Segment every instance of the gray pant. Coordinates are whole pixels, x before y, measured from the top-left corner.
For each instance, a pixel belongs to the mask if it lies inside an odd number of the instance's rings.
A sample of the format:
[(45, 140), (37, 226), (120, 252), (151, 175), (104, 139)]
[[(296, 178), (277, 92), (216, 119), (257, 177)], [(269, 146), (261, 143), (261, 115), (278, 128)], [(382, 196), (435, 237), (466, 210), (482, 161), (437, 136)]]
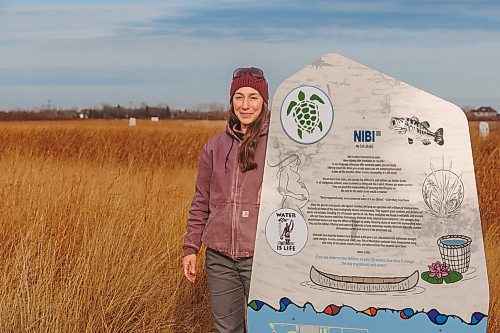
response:
[(246, 307), (248, 300), (251, 272), (253, 258), (246, 258), (239, 260), (232, 259), (214, 250), (207, 248), (206, 253), (206, 271), (208, 286), (210, 297), (212, 314), (217, 332), (220, 333), (242, 333), (247, 332), (246, 325)]

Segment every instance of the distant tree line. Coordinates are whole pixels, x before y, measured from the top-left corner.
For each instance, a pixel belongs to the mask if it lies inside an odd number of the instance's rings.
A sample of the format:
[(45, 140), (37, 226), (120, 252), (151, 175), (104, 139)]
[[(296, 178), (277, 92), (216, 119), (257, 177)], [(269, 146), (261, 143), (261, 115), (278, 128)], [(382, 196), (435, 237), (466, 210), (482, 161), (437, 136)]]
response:
[(78, 115), (75, 110), (47, 110), (35, 111), (18, 110), (14, 111), (0, 111), (0, 121), (11, 120), (11, 121), (32, 120), (62, 120), (77, 119)]
[(108, 104), (103, 104), (101, 108), (88, 108), (79, 110), (73, 109), (46, 109), (37, 111), (27, 110), (0, 111), (0, 121), (11, 120), (11, 121), (32, 120), (50, 120), (93, 119), (126, 119), (131, 118), (144, 119), (148, 119), (152, 117), (157, 117), (160, 119), (189, 119), (212, 120), (223, 120), (228, 118), (228, 113), (224, 106), (216, 103), (201, 104), (192, 109), (177, 110), (173, 110), (168, 106), (163, 105), (155, 106), (151, 106), (143, 103), (136, 107), (124, 107), (120, 105), (113, 106)]
[[(11, 120), (11, 121), (32, 120), (60, 120), (83, 119), (125, 119), (129, 118), (146, 119), (153, 117), (157, 117), (160, 119), (189, 119), (212, 120), (223, 120), (228, 119), (228, 113), (225, 106), (217, 103), (209, 103), (201, 104), (191, 109), (178, 110), (173, 110), (167, 105), (150, 106), (145, 103), (141, 103), (138, 107), (126, 107), (119, 105), (113, 106), (109, 104), (103, 104), (101, 108), (71, 109), (46, 109), (34, 111), (35, 110), (22, 110), (0, 111), (0, 121)], [(500, 120), (499, 114), (492, 107), (483, 107), (476, 109), (470, 106), (464, 106), (462, 109), (469, 120)]]

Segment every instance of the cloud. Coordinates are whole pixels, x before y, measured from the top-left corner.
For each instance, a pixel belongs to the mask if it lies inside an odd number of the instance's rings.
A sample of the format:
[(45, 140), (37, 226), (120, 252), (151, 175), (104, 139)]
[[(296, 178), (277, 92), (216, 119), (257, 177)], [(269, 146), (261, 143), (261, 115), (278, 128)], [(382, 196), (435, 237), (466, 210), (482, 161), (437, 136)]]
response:
[(460, 31), (500, 31), (500, 21), (495, 13), (500, 11), (500, 4), (485, 1), (473, 2), (429, 2), (387, 1), (380, 3), (361, 1), (354, 4), (346, 1), (317, 1), (297, 1), (283, 2), (279, 1), (263, 2), (219, 1), (191, 7), (181, 9), (177, 15), (161, 17), (145, 23), (141, 26), (141, 34), (173, 35), (172, 34), (198, 37), (237, 38), (275, 42), (276, 40), (289, 41), (299, 38), (306, 38), (353, 30), (363, 31), (368, 34), (373, 29), (385, 30), (394, 29), (411, 32), (434, 29)]
[(390, 75), (435, 94), (453, 100), (453, 96), (459, 96), (464, 101), (499, 96), (495, 86), (500, 74), (496, 65), (500, 56), (500, 46), (492, 41), (500, 40), (499, 19), (495, 16), (500, 10), (499, 1), (431, 1), (330, 1), (206, 1), (196, 0), (140, 3), (133, 1), (124, 2), (106, 1), (95, 2), (32, 0), (21, 4), (0, 6), (0, 51), (2, 55), (0, 66), (1, 106), (32, 105), (49, 98), (70, 106), (77, 100), (84, 106), (105, 102), (126, 104), (130, 99), (152, 103), (164, 102), (174, 106), (187, 107), (204, 102), (226, 102), (229, 76), (234, 68), (243, 65), (255, 65), (264, 68), (270, 80), (271, 90), (296, 71), (327, 52), (338, 52)]
[(79, 1), (40, 4), (36, 2), (17, 6), (5, 6), (2, 18), (2, 30), (0, 34), (0, 40), (82, 39), (106, 37), (123, 38), (154, 36), (181, 36), (203, 38), (234, 38), (269, 42), (286, 41), (335, 34), (341, 35), (347, 31), (362, 31), (369, 34), (373, 29), (384, 30), (394, 29), (410, 32), (434, 30), (467, 31), (500, 31), (500, 20), (496, 14), (500, 11), (500, 3), (491, 1), (404, 1), (388, 0), (380, 2), (339, 0), (334, 2), (320, 0), (298, 1), (200, 1), (179, 1), (139, 3), (133, 2), (117, 3), (113, 1), (84, 3)]
[(0, 68), (0, 77), (4, 78), (0, 82), (0, 87), (20, 88), (37, 86), (54, 87), (68, 85), (76, 87), (89, 86), (97, 87), (110, 86), (136, 86), (144, 84), (171, 84), (177, 82), (168, 71), (163, 68), (131, 68), (129, 67), (117, 68), (88, 67), (83, 70), (79, 67), (60, 68), (56, 67), (51, 67), (47, 68)]
[(15, 6), (5, 6), (0, 13), (0, 41), (27, 41), (60, 40), (91, 39), (114, 37), (119, 37), (119, 32), (122, 27), (132, 26), (138, 22), (147, 22), (161, 15), (168, 18), (169, 12), (173, 14), (177, 5), (173, 4), (114, 3), (84, 3), (75, 1), (74, 3), (34, 4), (27, 4)]

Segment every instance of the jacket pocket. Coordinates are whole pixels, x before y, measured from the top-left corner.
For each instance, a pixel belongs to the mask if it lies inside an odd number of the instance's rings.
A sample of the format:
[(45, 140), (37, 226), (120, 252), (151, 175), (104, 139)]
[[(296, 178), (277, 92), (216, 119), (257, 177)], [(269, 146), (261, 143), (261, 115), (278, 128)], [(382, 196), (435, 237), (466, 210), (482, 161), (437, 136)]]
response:
[(238, 249), (239, 251), (248, 253), (253, 251), (255, 243), (255, 238), (260, 205), (252, 203), (242, 203), (239, 211), (240, 215), (238, 219), (240, 223), (238, 223), (238, 240), (239, 244)]
[(249, 221), (254, 221), (256, 222), (258, 217), (260, 204), (256, 203), (240, 203), (239, 216), (236, 217), (243, 223), (245, 223)]
[(210, 212), (202, 237), (202, 242), (206, 245), (214, 249), (218, 249), (224, 243), (225, 239), (230, 232), (230, 225), (227, 224), (229, 203), (227, 202), (218, 202), (213, 205), (213, 208)]

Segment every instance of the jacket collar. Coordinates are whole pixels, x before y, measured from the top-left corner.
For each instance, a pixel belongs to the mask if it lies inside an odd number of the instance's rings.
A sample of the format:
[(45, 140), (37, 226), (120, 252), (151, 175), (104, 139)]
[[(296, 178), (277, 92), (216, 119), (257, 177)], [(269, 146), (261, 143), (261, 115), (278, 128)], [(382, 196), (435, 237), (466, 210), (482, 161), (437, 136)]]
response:
[[(232, 150), (234, 143), (235, 140), (239, 142), (241, 142), (243, 137), (240, 131), (236, 132), (234, 128), (231, 125), (229, 121), (228, 121), (226, 125), (226, 133), (232, 138), (231, 141), (231, 145), (226, 155), (225, 161), (225, 165), (224, 169), (226, 174), (228, 171), (227, 164), (231, 150)], [(268, 133), (269, 125), (269, 121), (267, 121), (262, 125), (259, 136), (261, 137), (267, 135)]]
[[(231, 137), (236, 140), (240, 142), (243, 140), (241, 132), (231, 126), (229, 120), (226, 124), (226, 133)], [(268, 134), (269, 128), (269, 121), (267, 121), (262, 125), (259, 136), (263, 136)]]

